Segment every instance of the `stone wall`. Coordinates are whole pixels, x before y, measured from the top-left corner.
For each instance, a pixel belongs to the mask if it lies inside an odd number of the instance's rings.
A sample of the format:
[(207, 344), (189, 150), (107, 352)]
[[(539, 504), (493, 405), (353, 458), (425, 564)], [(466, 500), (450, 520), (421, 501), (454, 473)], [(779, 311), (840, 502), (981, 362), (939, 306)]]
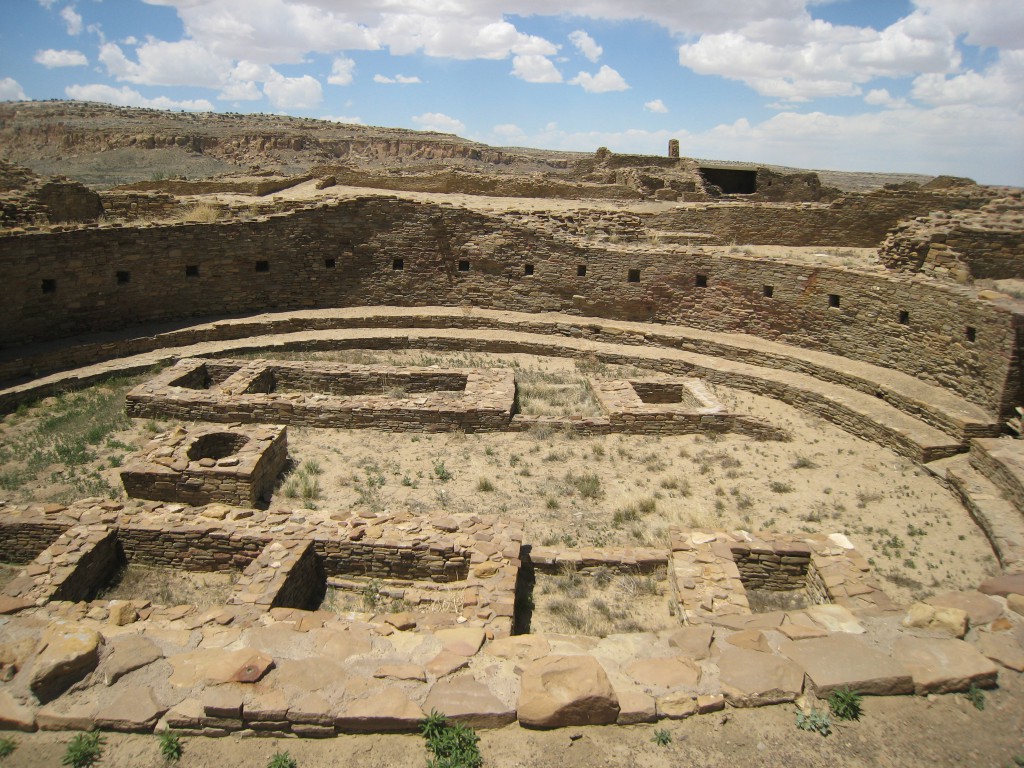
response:
[(164, 217), (175, 213), (182, 209), (180, 202), (173, 194), (153, 192), (105, 191), (100, 193), (105, 215), (109, 217), (123, 218), (127, 219)]
[(70, 523), (35, 521), (31, 522), (20, 522), (13, 524), (5, 524), (2, 529), (3, 534), (0, 538), (0, 562), (21, 565), (31, 562), (69, 527)]
[[(1017, 320), (1008, 309), (975, 300), (971, 292), (880, 275), (716, 253), (582, 247), (506, 217), (374, 196), (254, 222), (28, 234), (0, 240), (0, 264), (7, 278), (9, 321), (0, 332), (0, 344), (12, 345), (189, 316), (331, 306), (376, 305), (464, 305), (535, 312), (558, 311), (616, 319), (683, 324), (715, 331), (742, 332), (891, 367), (953, 390), (986, 407), (1001, 408), (1019, 399)], [(899, 216), (943, 201), (891, 193), (872, 205), (847, 198), (830, 206), (725, 205), (680, 209), (672, 226), (719, 232), (740, 242), (796, 242), (807, 232), (825, 232), (830, 243), (875, 245)]]

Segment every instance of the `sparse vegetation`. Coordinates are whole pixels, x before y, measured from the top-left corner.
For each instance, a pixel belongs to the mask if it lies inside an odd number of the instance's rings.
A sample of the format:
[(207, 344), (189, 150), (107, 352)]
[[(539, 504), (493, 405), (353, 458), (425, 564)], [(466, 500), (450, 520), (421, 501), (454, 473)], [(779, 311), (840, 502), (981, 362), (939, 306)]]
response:
[(280, 751), (275, 753), (267, 764), (267, 768), (298, 768), (298, 763), (287, 751), (281, 752)]
[(659, 729), (653, 734), (652, 741), (659, 746), (668, 746), (672, 741), (671, 733), (666, 729)]
[(12, 737), (0, 737), (0, 761), (14, 753), (18, 746), (18, 742)]
[(986, 705), (986, 698), (984, 690), (972, 684), (965, 695), (972, 705), (979, 711), (984, 710)]
[(70, 766), (70, 768), (90, 768), (101, 761), (105, 739), (97, 730), (87, 733), (80, 733), (75, 735), (68, 744), (61, 762), (62, 766)]
[(179, 735), (174, 730), (168, 730), (159, 735), (159, 746), (161, 755), (166, 762), (178, 762), (183, 754), (183, 746)]
[(859, 720), (862, 713), (862, 695), (846, 687), (842, 687), (833, 691), (828, 698), (829, 709), (832, 715), (841, 720)]
[(484, 763), (478, 747), (479, 738), (473, 728), (457, 723), (449, 723), (443, 714), (433, 709), (419, 727), (433, 758), (428, 760), (428, 768), (480, 768)]
[(799, 729), (818, 733), (825, 738), (831, 733), (831, 722), (828, 714), (823, 711), (812, 708), (808, 713), (798, 710), (796, 713), (796, 724)]

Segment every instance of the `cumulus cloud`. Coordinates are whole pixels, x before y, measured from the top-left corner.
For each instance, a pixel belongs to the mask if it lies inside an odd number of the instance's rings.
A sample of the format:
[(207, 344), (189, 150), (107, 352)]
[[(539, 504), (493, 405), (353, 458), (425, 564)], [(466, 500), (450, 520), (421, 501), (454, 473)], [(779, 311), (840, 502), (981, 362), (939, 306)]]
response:
[(597, 62), (603, 53), (603, 48), (586, 32), (581, 30), (577, 30), (570, 33), (569, 38), (578, 51), (592, 62)]
[(136, 49), (137, 62), (130, 60), (116, 43), (104, 43), (100, 48), (99, 58), (109, 74), (119, 80), (144, 85), (221, 87), (228, 82), (228, 75), (232, 69), (232, 61), (214, 53), (194, 40), (184, 40), (172, 42), (151, 39)]
[(971, 104), (1009, 107), (1018, 110), (1024, 110), (1024, 48), (1017, 50), (1001, 50), (998, 60), (981, 72), (970, 70), (950, 77), (937, 73), (926, 73), (915, 78), (911, 93), (913, 98), (932, 105), (946, 105)]
[(87, 85), (70, 85), (65, 90), (65, 94), (71, 99), (83, 101), (93, 101), (109, 103), (118, 106), (130, 106), (160, 109), (178, 109), (192, 111), (214, 111), (214, 105), (206, 99), (192, 100), (176, 100), (165, 97), (149, 98), (145, 97), (139, 92), (127, 86), (116, 88), (103, 84), (89, 84)]
[(644, 107), (647, 111), (663, 114), (668, 113), (669, 110), (661, 99), (655, 99), (651, 101), (645, 102)]
[(568, 83), (576, 85), (580, 85), (587, 93), (601, 93), (628, 90), (629, 86), (617, 71), (606, 65), (602, 65), (598, 72), (593, 75), (582, 71)]
[(11, 77), (0, 78), (0, 101), (19, 101), (28, 100), (25, 92), (19, 83)]
[(491, 132), (495, 142), (500, 145), (508, 145), (521, 143), (527, 139), (527, 134), (522, 128), (515, 124), (503, 124), (495, 125)]
[(331, 74), (328, 78), (328, 83), (333, 85), (346, 86), (353, 82), (356, 65), (355, 61), (345, 56), (338, 56), (333, 61)]
[(466, 130), (466, 126), (460, 120), (438, 112), (428, 112), (411, 118), (412, 122), (418, 126), (421, 130), (448, 133), (461, 133)]
[(563, 81), (562, 75), (551, 60), (542, 55), (536, 54), (526, 54), (514, 56), (512, 74), (518, 78), (530, 83), (558, 83)]
[(407, 76), (398, 74), (393, 77), (386, 76), (381, 74), (376, 74), (373, 79), (375, 83), (384, 84), (417, 84), (422, 82), (418, 76)]
[(279, 75), (265, 82), (263, 88), (264, 94), (273, 107), (282, 110), (297, 110), (312, 109), (319, 105), (323, 97), (322, 86), (317, 79), (309, 75), (304, 75), (297, 77), (287, 77)]
[(82, 52), (75, 50), (63, 50), (48, 49), (37, 51), (33, 60), (47, 68), (54, 68), (80, 66), (86, 66), (88, 63), (88, 59)]
[(73, 5), (68, 5), (61, 10), (60, 15), (65, 23), (67, 34), (73, 36), (79, 35), (83, 30), (84, 26), (83, 21), (83, 17), (77, 13)]

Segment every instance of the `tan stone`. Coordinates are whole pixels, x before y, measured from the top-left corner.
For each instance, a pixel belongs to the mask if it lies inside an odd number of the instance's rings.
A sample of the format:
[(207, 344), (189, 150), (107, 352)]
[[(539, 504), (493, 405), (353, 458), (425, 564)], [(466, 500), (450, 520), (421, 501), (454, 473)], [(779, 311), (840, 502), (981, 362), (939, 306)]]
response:
[(373, 675), (377, 678), (389, 678), (399, 680), (409, 680), (413, 681), (426, 682), (426, 675), (424, 669), (418, 665), (409, 663), (382, 664)]
[(454, 672), (467, 667), (469, 664), (469, 658), (451, 652), (446, 650), (443, 650), (427, 663), (425, 669), (428, 674), (438, 678), (446, 676)]
[(969, 590), (948, 592), (933, 596), (927, 599), (927, 603), (938, 608), (954, 608), (966, 612), (971, 626), (981, 626), (995, 621), (1002, 614), (1003, 608), (999, 602), (978, 591)]
[(516, 635), (490, 641), (483, 651), (488, 654), (499, 658), (512, 659), (523, 661), (533, 661), (549, 654), (551, 649), (547, 639), (541, 635)]
[(708, 625), (699, 625), (676, 630), (667, 636), (669, 645), (678, 648), (681, 655), (696, 660), (708, 658), (710, 651), (710, 645), (714, 636), (714, 629)]
[(102, 636), (93, 630), (65, 625), (58, 625), (48, 629), (44, 634), (43, 641), (47, 645), (36, 659), (31, 672), (30, 688), (39, 701), (44, 703), (60, 695), (69, 687), (83, 678), (97, 666), (99, 659), (99, 651), (104, 642)]
[(500, 727), (514, 722), (516, 718), (515, 710), (502, 702), (483, 684), (470, 677), (461, 677), (448, 681), (438, 681), (432, 686), (422, 708), (427, 712), (436, 711), (445, 714), (447, 718), (475, 728), (485, 728)]
[(896, 639), (893, 646), (892, 656), (910, 671), (913, 678), (915, 692), (919, 695), (931, 693), (948, 693), (968, 690), (972, 685), (985, 688), (995, 686), (998, 672), (996, 665), (964, 641), (955, 639), (922, 638), (903, 636)]
[(686, 692), (673, 692), (657, 699), (657, 709), (659, 716), (671, 719), (685, 719), (697, 713), (698, 709), (697, 698), (693, 695)]
[(352, 702), (336, 720), (335, 724), (338, 729), (345, 731), (415, 731), (424, 717), (422, 709), (408, 698), (402, 691), (396, 688), (388, 688), (378, 693), (372, 694)]
[(324, 726), (333, 726), (336, 712), (330, 702), (320, 692), (309, 692), (301, 695), (289, 705), (287, 719), (293, 723)]
[(828, 636), (828, 631), (815, 627), (811, 627), (793, 623), (795, 624), (783, 624), (778, 627), (778, 631), (791, 640), (797, 640)]
[(766, 653), (739, 648), (731, 648), (724, 651), (718, 661), (720, 685), (726, 699), (734, 707), (754, 707), (793, 701), (802, 691), (804, 675), (802, 669), (791, 661)]
[(840, 605), (829, 604), (810, 606), (804, 611), (817, 625), (830, 632), (840, 632), (852, 634), (861, 634), (866, 631), (850, 610)]
[(8, 691), (0, 689), (0, 730), (17, 730), (30, 732), (36, 730), (36, 719), (34, 710), (15, 699)]
[(117, 682), (121, 677), (128, 673), (152, 663), (164, 656), (158, 646), (149, 639), (139, 635), (124, 635), (111, 639), (108, 644), (109, 653), (100, 665), (98, 672), (106, 686), (110, 686)]
[(670, 689), (683, 688), (694, 690), (699, 684), (701, 676), (701, 668), (693, 661), (684, 657), (668, 657), (637, 660), (625, 666), (624, 671), (638, 683), (648, 688)]
[(621, 725), (627, 725), (656, 722), (658, 718), (656, 701), (654, 697), (640, 690), (631, 688), (627, 689), (616, 688), (616, 695), (620, 708), (616, 724)]
[(699, 713), (704, 714), (722, 710), (725, 706), (725, 696), (722, 694), (705, 694), (697, 696), (697, 705)]
[(1011, 633), (1001, 633), (995, 634), (987, 632), (979, 632), (973, 641), (978, 650), (986, 657), (1009, 669), (1018, 672), (1024, 672), (1024, 649)]
[(908, 669), (868, 643), (846, 634), (834, 634), (829, 637), (796, 641), (784, 641), (780, 647), (780, 652), (803, 668), (813, 685), (815, 693), (820, 696), (826, 696), (837, 688), (846, 687), (865, 695), (893, 695), (911, 693), (914, 688), (913, 680)]
[(167, 707), (161, 706), (154, 700), (151, 687), (130, 687), (120, 691), (115, 699), (108, 704), (99, 704), (95, 714), (95, 724), (99, 729), (142, 733), (151, 731), (159, 718), (167, 711)]
[(519, 721), (523, 726), (545, 728), (575, 725), (610, 724), (618, 719), (619, 705), (606, 673), (597, 660), (589, 656), (550, 656), (527, 665), (522, 674), (519, 702), (517, 709)]
[(980, 584), (978, 589), (982, 594), (1007, 597), (1011, 594), (1024, 595), (1024, 572), (1010, 573), (1003, 574), (987, 579)]
[(1006, 596), (1007, 606), (1010, 610), (1024, 617), (1024, 595), (1013, 593), (1011, 593)]
[(119, 600), (113, 600), (108, 603), (108, 621), (116, 626), (123, 626), (135, 622), (138, 617), (137, 611), (131, 602)]
[(726, 642), (738, 648), (766, 653), (771, 653), (772, 649), (764, 632), (757, 629), (748, 629), (732, 633), (726, 638)]
[(918, 628), (945, 632), (957, 638), (963, 638), (968, 628), (968, 616), (966, 612), (958, 608), (946, 607), (937, 607), (924, 603), (916, 603), (911, 605), (902, 621), (903, 626), (910, 628)]
[(475, 655), (480, 650), (485, 638), (485, 634), (483, 628), (473, 627), (458, 627), (438, 630), (434, 634), (441, 642), (444, 649), (456, 654), (468, 657)]

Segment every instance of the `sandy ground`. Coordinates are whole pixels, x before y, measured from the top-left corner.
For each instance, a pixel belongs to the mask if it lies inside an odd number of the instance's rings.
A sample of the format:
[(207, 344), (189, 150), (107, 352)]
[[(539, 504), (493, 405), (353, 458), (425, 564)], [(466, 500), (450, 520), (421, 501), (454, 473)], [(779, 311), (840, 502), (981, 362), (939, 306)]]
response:
[[(1024, 683), (1020, 676), (1003, 675), (1004, 688), (986, 693), (984, 710), (976, 710), (964, 696), (866, 698), (862, 720), (836, 725), (828, 738), (796, 729), (793, 706), (779, 706), (747, 710), (733, 709), (676, 722), (626, 727), (585, 727), (533, 732), (516, 726), (480, 733), (485, 768), (596, 768), (600, 766), (637, 768), (771, 766), (791, 768), (902, 768), (968, 765), (989, 768), (1013, 768), (1024, 756), (1024, 710), (1020, 706)], [(181, 768), (263, 768), (276, 752), (288, 752), (301, 768), (382, 768), (426, 765), (427, 752), (420, 736), (410, 735), (342, 736), (327, 740), (228, 737), (220, 739), (185, 739)], [(159, 756), (157, 736), (108, 734), (102, 765), (114, 768), (160, 768), (166, 765)], [(14, 734), (19, 746), (15, 753), (0, 763), (5, 768), (51, 768), (58, 765), (72, 733)], [(652, 741), (655, 731), (668, 730), (672, 743), (662, 747)]]

